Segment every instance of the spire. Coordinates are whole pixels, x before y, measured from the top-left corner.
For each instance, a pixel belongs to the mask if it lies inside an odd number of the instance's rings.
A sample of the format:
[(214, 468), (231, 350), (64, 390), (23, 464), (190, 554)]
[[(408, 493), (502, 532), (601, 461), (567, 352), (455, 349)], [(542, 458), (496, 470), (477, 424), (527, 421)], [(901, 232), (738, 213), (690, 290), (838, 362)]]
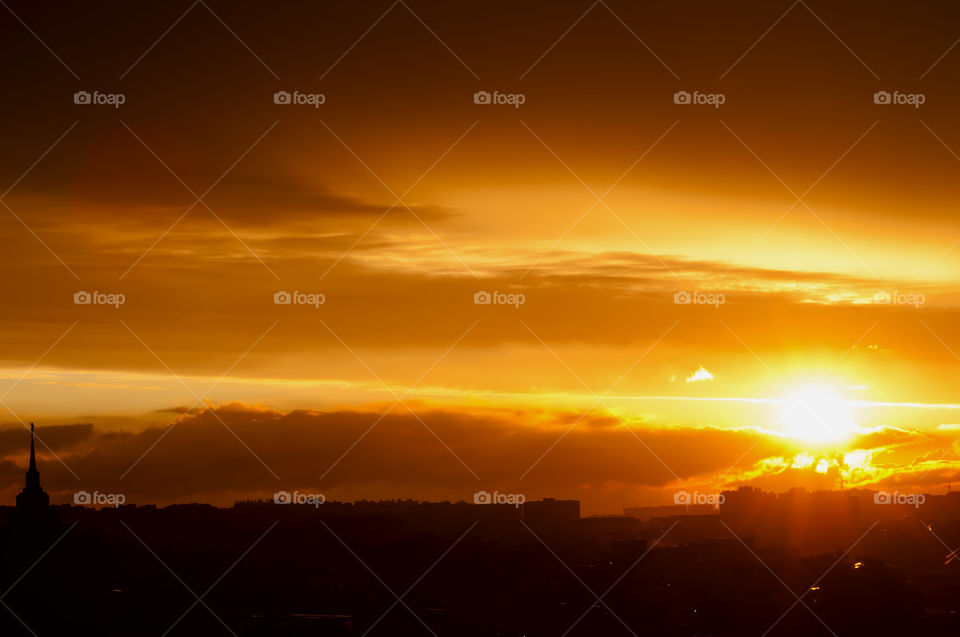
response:
[(16, 499), (18, 512), (22, 515), (30, 516), (43, 515), (49, 510), (49, 498), (40, 485), (40, 478), (35, 455), (35, 442), (36, 438), (35, 425), (31, 423), (30, 453), (28, 469), (25, 476), (25, 487)]
[(26, 473), (26, 490), (32, 490), (41, 491), (39, 472), (37, 468), (35, 452), (35, 441), (36, 437), (34, 424), (31, 422), (30, 456), (28, 469)]
[(29, 471), (37, 472), (35, 454), (35, 425), (31, 421), (31, 444), (30, 448)]

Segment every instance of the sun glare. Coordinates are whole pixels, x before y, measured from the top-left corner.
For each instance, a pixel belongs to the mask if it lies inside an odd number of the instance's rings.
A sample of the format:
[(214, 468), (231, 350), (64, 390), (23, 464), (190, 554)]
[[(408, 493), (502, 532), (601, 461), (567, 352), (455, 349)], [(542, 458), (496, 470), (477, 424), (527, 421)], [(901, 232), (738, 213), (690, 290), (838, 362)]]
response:
[(846, 439), (852, 434), (856, 427), (850, 405), (836, 389), (828, 386), (806, 386), (798, 389), (780, 400), (780, 419), (787, 433), (801, 439), (814, 442), (833, 442)]

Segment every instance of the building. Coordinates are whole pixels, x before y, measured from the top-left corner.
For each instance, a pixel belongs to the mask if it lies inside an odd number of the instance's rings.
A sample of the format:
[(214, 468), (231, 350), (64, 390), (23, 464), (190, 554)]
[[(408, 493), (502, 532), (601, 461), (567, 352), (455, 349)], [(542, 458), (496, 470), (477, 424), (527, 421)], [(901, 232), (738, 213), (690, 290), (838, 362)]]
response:
[(35, 427), (31, 422), (31, 432), (29, 466), (25, 476), (25, 487), (16, 497), (16, 517), (24, 521), (42, 521), (48, 519), (50, 511), (48, 494), (41, 488), (39, 473), (37, 467), (35, 453)]
[(543, 500), (526, 502), (522, 505), (522, 520), (535, 525), (563, 525), (578, 522), (580, 518), (580, 500), (559, 500), (551, 498), (544, 498)]

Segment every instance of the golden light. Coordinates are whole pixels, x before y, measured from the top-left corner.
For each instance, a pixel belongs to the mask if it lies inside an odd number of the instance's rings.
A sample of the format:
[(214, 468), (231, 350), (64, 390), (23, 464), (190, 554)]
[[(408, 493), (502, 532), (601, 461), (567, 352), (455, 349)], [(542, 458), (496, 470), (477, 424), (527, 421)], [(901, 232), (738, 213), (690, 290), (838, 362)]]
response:
[(828, 442), (844, 440), (854, 432), (856, 425), (850, 405), (835, 388), (827, 386), (806, 386), (798, 389), (780, 401), (780, 419), (787, 433), (798, 438), (815, 442)]

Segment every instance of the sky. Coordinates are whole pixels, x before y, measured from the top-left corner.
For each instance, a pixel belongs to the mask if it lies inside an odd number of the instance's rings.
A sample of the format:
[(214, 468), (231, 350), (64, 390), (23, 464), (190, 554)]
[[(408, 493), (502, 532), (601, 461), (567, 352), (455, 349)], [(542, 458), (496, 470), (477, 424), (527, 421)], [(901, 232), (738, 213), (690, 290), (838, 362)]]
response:
[(677, 490), (715, 491), (749, 484), (767, 489), (891, 488), (943, 493), (958, 476), (960, 337), (957, 318), (960, 223), (956, 215), (960, 128), (957, 122), (960, 13), (950, 2), (575, 3), (501, 2), (225, 3), (204, 0), (142, 7), (110, 2), (54, 8), (13, 1), (0, 12), (4, 77), (0, 137), (0, 491), (8, 502), (22, 486), (28, 422), (37, 422), (42, 479), (54, 502), (68, 502), (78, 490), (125, 493), (134, 503), (230, 502), (298, 489), (337, 498), (470, 499), (478, 489), (580, 499), (585, 513), (618, 513), (624, 505), (671, 503)]

